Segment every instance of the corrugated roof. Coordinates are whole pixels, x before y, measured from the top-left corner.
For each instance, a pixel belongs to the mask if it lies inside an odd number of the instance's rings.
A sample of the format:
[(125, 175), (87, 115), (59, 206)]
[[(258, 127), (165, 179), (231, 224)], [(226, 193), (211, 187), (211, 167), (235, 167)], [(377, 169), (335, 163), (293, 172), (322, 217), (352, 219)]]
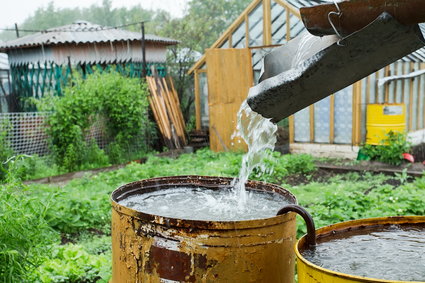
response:
[[(82, 43), (94, 43), (107, 42), (128, 41), (141, 40), (141, 33), (135, 32), (103, 26), (84, 21), (77, 21), (72, 24), (46, 30), (45, 32), (40, 32), (5, 42), (0, 44), (0, 50), (5, 50), (23, 47), (30, 47), (54, 45), (66, 44), (73, 43), (77, 44)], [(174, 45), (179, 42), (176, 40), (149, 34), (145, 34), (145, 38), (147, 42), (152, 42), (165, 45)]]

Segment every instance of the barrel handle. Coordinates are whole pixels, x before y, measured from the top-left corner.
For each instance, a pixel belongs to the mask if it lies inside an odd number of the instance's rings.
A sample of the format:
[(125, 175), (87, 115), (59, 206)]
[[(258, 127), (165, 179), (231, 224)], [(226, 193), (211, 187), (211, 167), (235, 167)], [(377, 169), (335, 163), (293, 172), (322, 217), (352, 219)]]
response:
[(307, 227), (307, 232), (306, 241), (307, 245), (311, 247), (316, 245), (316, 236), (315, 225), (312, 216), (302, 207), (298, 205), (292, 204), (288, 204), (278, 211), (277, 215), (281, 215), (286, 213), (289, 212), (294, 212), (298, 214), (303, 218), (306, 223)]

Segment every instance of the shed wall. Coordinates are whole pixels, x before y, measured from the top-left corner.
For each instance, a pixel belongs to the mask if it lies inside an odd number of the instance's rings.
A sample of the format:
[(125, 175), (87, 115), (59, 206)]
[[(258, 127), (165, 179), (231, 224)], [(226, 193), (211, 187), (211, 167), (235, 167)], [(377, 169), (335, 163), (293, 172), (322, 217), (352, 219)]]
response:
[[(14, 49), (9, 51), (9, 58), (11, 66), (17, 66), (30, 63), (34, 64), (38, 62), (53, 62), (59, 65), (68, 64), (68, 58), (70, 56), (71, 64), (75, 65), (79, 63), (94, 64), (98, 63), (102, 64), (132, 62), (143, 62), (142, 50), (140, 42), (113, 42), (109, 43), (79, 44), (74, 44), (55, 46), (49, 46), (42, 48), (28, 48)], [(166, 61), (166, 46), (157, 44), (146, 43), (146, 62), (158, 62), (162, 63)]]
[[(313, 143), (357, 145), (365, 141), (366, 131), (366, 105), (378, 103), (406, 103), (406, 128), (408, 132), (414, 132), (425, 128), (425, 74), (411, 79), (394, 80), (384, 85), (379, 85), (379, 79), (390, 76), (399, 75), (405, 75), (416, 71), (425, 69), (425, 63), (415, 63), (398, 61), (382, 69), (358, 82), (356, 87), (351, 86), (323, 100), (316, 103), (312, 106), (302, 110), (294, 115), (293, 138), (293, 142), (298, 143)], [(357, 133), (360, 137), (359, 141), (354, 140), (353, 133)], [(356, 119), (360, 122), (356, 124)]]

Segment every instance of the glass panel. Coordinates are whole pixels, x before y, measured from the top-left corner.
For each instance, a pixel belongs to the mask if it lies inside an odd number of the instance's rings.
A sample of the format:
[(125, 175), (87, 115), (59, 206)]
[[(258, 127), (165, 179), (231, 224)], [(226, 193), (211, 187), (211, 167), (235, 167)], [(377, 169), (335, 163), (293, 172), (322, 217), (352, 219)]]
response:
[(286, 15), (285, 8), (273, 1), (272, 6), (271, 12), (272, 30), (272, 44), (281, 44), (286, 43)]
[[(403, 91), (402, 88), (403, 84), (402, 80), (398, 80), (396, 84), (396, 103), (401, 103), (402, 101), (402, 95)], [(399, 61), (397, 65), (397, 73), (398, 75), (402, 75), (403, 73), (403, 65), (406, 63)]]
[(362, 80), (362, 84), (361, 103), (361, 126), (360, 124), (361, 130), (361, 143), (363, 143), (365, 141), (366, 137), (366, 106), (367, 86), (367, 77)]
[(329, 96), (314, 104), (314, 141), (318, 143), (329, 143), (330, 127), (330, 98)]
[[(378, 101), (377, 99), (376, 103), (384, 103), (385, 99), (385, 87), (384, 85), (380, 86), (379, 85), (377, 80), (378, 88), (377, 86), (378, 96)], [(385, 75), (385, 71), (386, 70), (382, 69), (378, 71), (378, 80), (384, 77)]]
[(295, 142), (310, 142), (310, 116), (309, 107), (308, 107), (294, 114), (294, 136)]
[(225, 48), (223, 49), (231, 48), (229, 46), (229, 42), (227, 39), (226, 41), (222, 43), (219, 47), (220, 48)]
[(261, 74), (261, 71), (259, 70), (254, 70), (253, 73), (254, 78), (252, 79), (254, 79), (254, 83), (255, 85), (258, 84), (259, 79)]
[(246, 41), (245, 37), (246, 33), (246, 29), (245, 27), (246, 25), (244, 20), (242, 23), (235, 31), (232, 35), (232, 46), (235, 48), (245, 48), (246, 46)]
[(207, 73), (200, 73), (199, 76), (200, 97), (201, 99), (201, 126), (204, 127), (209, 127), (209, 115), (208, 94), (208, 86)]
[(425, 99), (424, 95), (425, 95), (424, 91), (425, 85), (424, 83), (425, 77), (423, 74), (422, 76), (418, 77), (419, 82), (419, 86), (418, 90), (417, 95), (419, 99), (419, 123), (417, 126), (418, 129), (423, 129), (424, 127), (424, 101)]
[[(412, 128), (413, 130), (417, 130), (418, 129), (417, 120), (419, 99), (418, 95), (419, 91), (419, 77), (415, 77), (413, 80), (413, 103), (412, 112), (413, 110), (412, 117)], [(414, 71), (420, 70), (419, 63), (415, 63)]]
[[(391, 103), (395, 103), (396, 93), (395, 94), (396, 88), (396, 84), (397, 80), (393, 81), (388, 84), (389, 89), (389, 93), (388, 102)], [(395, 74), (395, 64), (391, 64), (390, 67), (390, 72), (389, 76), (394, 76)]]
[[(263, 63), (262, 59), (263, 59), (265, 55), (271, 52), (272, 48), (264, 48), (260, 49), (253, 49), (252, 52), (252, 61), (254, 73), (256, 71), (261, 71), (262, 67), (263, 67)], [(254, 81), (257, 82), (257, 80)]]
[[(403, 97), (406, 109), (406, 128), (407, 130), (411, 130), (409, 127), (409, 121), (411, 113), (407, 110), (410, 109), (410, 85), (410, 80), (407, 79), (402, 81), (404, 82)], [(408, 74), (410, 72), (410, 68), (408, 62), (404, 67), (404, 74)]]
[(249, 15), (249, 45), (252, 46), (259, 46), (263, 45), (263, 7), (260, 3)]
[(290, 18), (291, 30), (291, 39), (296, 37), (303, 32), (305, 28), (303, 22), (296, 17), (295, 15), (291, 14)]
[(252, 58), (253, 70), (255, 71), (259, 70), (258, 71), (262, 69), (262, 59), (264, 55), (262, 51), (261, 53), (261, 49), (254, 49), (256, 50), (252, 50)]
[(335, 94), (334, 120), (334, 142), (341, 144), (352, 144), (352, 85)]
[(370, 84), (369, 82), (370, 87), (369, 104), (371, 104), (375, 103), (375, 99), (376, 95), (375, 96), (376, 91), (376, 87), (375, 87), (377, 83), (376, 77), (375, 73), (373, 73), (369, 76), (370, 80)]

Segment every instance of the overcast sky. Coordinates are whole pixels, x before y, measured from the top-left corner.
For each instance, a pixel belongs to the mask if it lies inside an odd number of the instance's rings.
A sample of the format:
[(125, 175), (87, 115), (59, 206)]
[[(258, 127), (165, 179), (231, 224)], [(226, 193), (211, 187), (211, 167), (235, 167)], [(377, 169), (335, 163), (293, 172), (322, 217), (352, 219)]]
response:
[[(39, 7), (43, 6), (45, 7), (51, 0), (0, 0), (1, 4), (0, 13), (0, 28), (11, 27), (16, 23), (14, 22), (21, 23)], [(162, 9), (168, 11), (174, 16), (178, 17), (182, 15), (186, 7), (187, 0), (112, 0), (113, 7), (129, 7), (140, 4), (143, 7), (149, 9)], [(54, 3), (56, 7), (64, 8), (79, 7), (87, 7), (93, 4), (101, 4), (103, 0), (53, 0)]]

